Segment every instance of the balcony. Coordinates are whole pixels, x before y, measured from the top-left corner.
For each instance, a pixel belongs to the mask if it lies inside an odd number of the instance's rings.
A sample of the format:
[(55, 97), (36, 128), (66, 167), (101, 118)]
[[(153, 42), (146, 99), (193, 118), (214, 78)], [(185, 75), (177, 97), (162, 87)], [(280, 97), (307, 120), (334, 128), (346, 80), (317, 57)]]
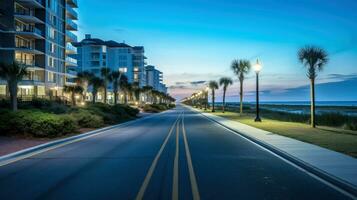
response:
[(75, 23), (70, 19), (66, 19), (66, 30), (75, 31), (79, 30), (78, 29), (78, 25)]
[(65, 58), (66, 67), (67, 66), (77, 66), (77, 60), (68, 56)]
[(76, 11), (71, 7), (67, 5), (66, 6), (66, 16), (71, 19), (76, 20), (78, 20), (78, 15)]
[(77, 48), (75, 47), (70, 43), (66, 43), (66, 54), (76, 54), (77, 52)]
[(66, 30), (66, 42), (77, 42), (77, 36), (73, 33), (70, 31)]
[(43, 24), (44, 22), (36, 17), (35, 16), (34, 11), (30, 9), (28, 10), (16, 8), (14, 14), (15, 18), (21, 20), (22, 22), (29, 23), (38, 23)]
[(20, 35), (27, 38), (40, 39), (44, 39), (44, 37), (42, 35), (42, 31), (38, 29), (33, 26), (16, 26), (15, 28), (16, 34)]
[(19, 60), (17, 59), (14, 61), (22, 65), (26, 65), (28, 67), (34, 67), (36, 66), (35, 61), (36, 60), (29, 59), (25, 59)]
[(66, 0), (67, 5), (68, 5), (74, 8), (78, 8), (78, 5), (77, 0)]
[(17, 0), (15, 1), (26, 7), (37, 8), (46, 8), (43, 5), (43, 0)]

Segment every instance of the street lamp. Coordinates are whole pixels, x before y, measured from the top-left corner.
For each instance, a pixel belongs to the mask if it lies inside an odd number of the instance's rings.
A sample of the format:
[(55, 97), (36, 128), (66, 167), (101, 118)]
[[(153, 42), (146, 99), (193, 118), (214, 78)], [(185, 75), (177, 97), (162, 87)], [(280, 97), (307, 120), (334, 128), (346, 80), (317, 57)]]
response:
[(256, 72), (256, 115), (255, 122), (261, 122), (261, 119), (259, 113), (259, 72), (261, 71), (262, 67), (262, 66), (258, 59), (257, 59), (256, 63), (253, 67), (255, 72)]

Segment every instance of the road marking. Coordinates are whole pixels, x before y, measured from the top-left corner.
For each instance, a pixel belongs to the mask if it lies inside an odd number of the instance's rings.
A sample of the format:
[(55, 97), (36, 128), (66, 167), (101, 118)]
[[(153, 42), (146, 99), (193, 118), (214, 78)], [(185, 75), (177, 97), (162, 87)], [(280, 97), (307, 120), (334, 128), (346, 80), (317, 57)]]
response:
[(229, 132), (234, 134), (251, 143), (261, 149), (268, 152), (274, 156), (289, 164), (299, 170), (305, 173), (311, 177), (336, 190), (352, 199), (357, 200), (357, 197), (349, 192), (318, 176), (313, 173), (308, 171), (302, 167), (292, 162), (281, 156), (269, 149), (263, 146), (244, 135), (243, 135), (237, 131), (235, 131), (229, 128), (201, 113), (188, 107), (188, 109), (190, 109), (199, 114), (204, 118), (212, 122), (217, 126), (221, 127)]
[(189, 147), (187, 140), (185, 128), (184, 123), (184, 113), (182, 116), (182, 129), (184, 142), (185, 146), (185, 150), (186, 154), (187, 162), (189, 170), (189, 176), (191, 184), (191, 188), (193, 197), (194, 200), (200, 200), (200, 196), (197, 184), (196, 177), (195, 175), (193, 166), (190, 152)]
[(172, 193), (172, 200), (178, 200), (179, 192), (179, 172), (179, 139), (180, 129), (179, 131), (180, 124), (180, 120), (179, 120), (176, 127), (176, 149), (174, 161), (173, 176)]
[(170, 129), (169, 133), (168, 134), (160, 148), (151, 165), (143, 182), (137, 195), (135, 199), (138, 200), (139, 200), (143, 199), (144, 195), (144, 194), (152, 176), (157, 164), (160, 157), (171, 135), (175, 127), (175, 126), (179, 120), (179, 119), (181, 115), (180, 113), (178, 117)]

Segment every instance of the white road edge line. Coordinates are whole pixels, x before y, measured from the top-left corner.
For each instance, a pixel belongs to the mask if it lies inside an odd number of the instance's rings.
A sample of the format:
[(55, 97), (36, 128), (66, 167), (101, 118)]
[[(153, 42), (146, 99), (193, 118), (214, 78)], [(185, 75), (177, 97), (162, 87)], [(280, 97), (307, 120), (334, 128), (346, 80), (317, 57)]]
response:
[[(349, 197), (352, 199), (357, 200), (357, 197), (344, 190), (325, 180), (310, 172), (295, 164), (279, 155), (272, 151), (260, 145), (255, 142), (236, 132), (230, 129), (215, 121), (204, 115), (203, 115), (205, 118), (217, 125), (240, 137), (244, 139), (262, 149), (270, 153), (276, 157), (291, 165), (301, 171), (307, 174), (313, 178), (323, 183), (332, 188)], [(202, 114), (197, 111), (193, 110), (196, 112), (202, 115)]]

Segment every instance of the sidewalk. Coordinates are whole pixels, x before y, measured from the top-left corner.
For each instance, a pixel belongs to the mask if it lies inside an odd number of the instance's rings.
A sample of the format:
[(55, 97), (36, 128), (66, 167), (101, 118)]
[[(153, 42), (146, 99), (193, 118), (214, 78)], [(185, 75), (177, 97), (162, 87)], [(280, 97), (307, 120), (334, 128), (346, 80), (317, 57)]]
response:
[(283, 154), (284, 158), (288, 157), (288, 161), (296, 161), (293, 163), (299, 162), (306, 167), (311, 168), (311, 170), (320, 172), (319, 176), (331, 178), (348, 185), (351, 189), (357, 190), (357, 159), (340, 153), (323, 148), (318, 146), (282, 136), (256, 128), (234, 121), (208, 113), (203, 113), (199, 110), (189, 107), (192, 109), (202, 114), (208, 118), (230, 129), (235, 131), (248, 138), (271, 150), (279, 155)]

